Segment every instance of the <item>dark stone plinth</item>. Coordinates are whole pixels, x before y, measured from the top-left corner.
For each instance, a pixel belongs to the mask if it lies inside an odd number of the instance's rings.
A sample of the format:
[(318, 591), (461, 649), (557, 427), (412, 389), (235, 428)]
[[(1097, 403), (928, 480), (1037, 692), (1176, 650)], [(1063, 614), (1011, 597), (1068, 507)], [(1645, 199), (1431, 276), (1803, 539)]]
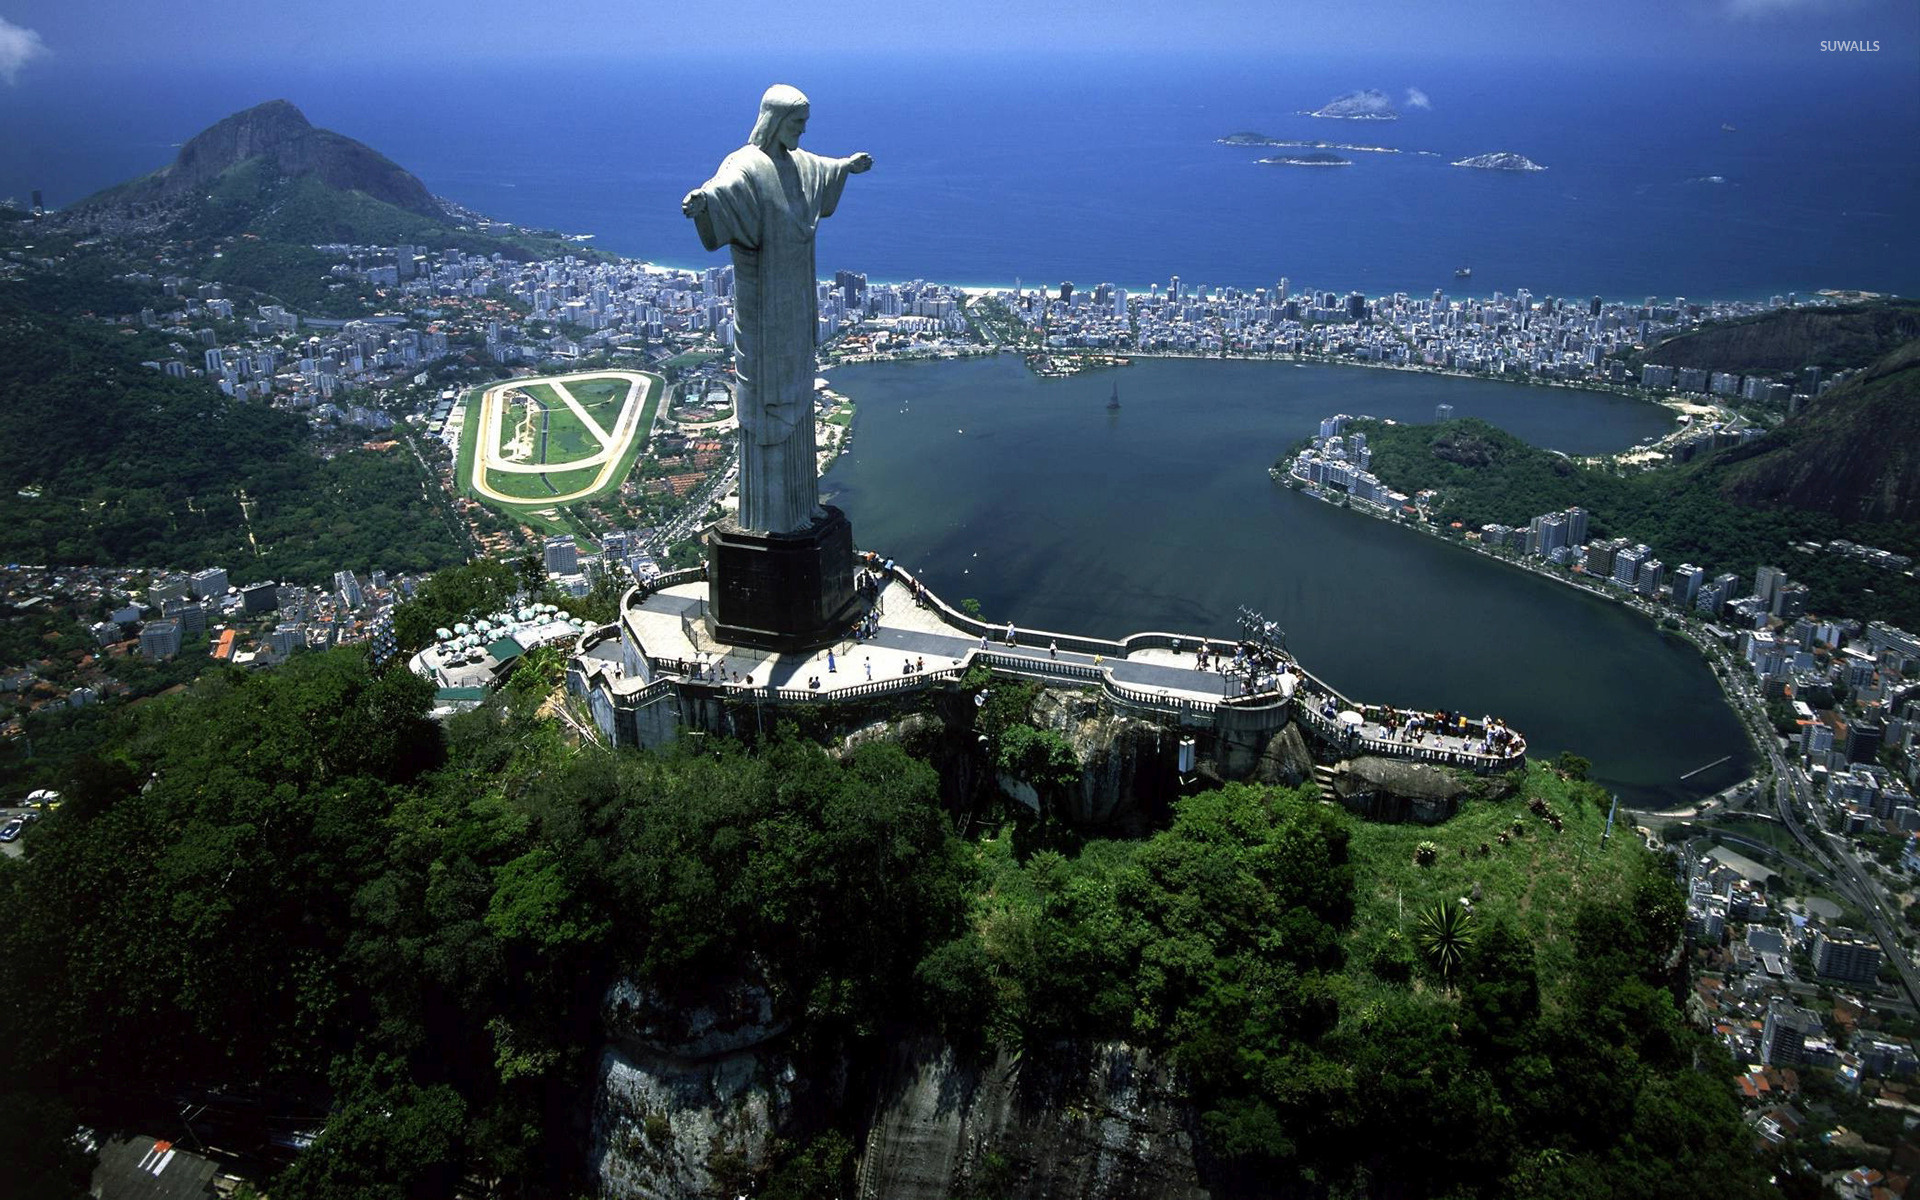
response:
[(719, 642), (785, 652), (813, 649), (845, 636), (859, 615), (853, 583), (854, 567), (850, 524), (841, 509), (831, 506), (805, 530), (780, 534), (745, 530), (728, 521), (706, 534), (710, 571), (706, 622), (710, 633)]

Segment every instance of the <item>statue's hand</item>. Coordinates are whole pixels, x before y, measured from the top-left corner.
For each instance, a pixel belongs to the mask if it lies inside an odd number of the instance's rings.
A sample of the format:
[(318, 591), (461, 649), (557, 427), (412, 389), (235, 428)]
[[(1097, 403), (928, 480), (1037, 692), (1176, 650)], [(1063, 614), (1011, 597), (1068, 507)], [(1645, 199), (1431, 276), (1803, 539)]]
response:
[(690, 218), (699, 216), (707, 210), (708, 204), (708, 198), (703, 191), (695, 190), (688, 193), (683, 200), (682, 209), (684, 215)]
[(871, 169), (874, 161), (869, 153), (861, 152), (850, 157), (847, 161), (849, 173), (856, 174), (863, 173)]

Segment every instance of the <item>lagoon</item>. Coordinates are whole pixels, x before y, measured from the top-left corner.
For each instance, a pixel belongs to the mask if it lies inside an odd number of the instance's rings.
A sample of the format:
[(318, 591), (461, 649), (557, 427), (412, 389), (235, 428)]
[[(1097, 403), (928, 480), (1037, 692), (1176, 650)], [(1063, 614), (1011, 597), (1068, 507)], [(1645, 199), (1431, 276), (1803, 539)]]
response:
[[(1428, 422), (1441, 402), (1539, 445), (1577, 455), (1615, 451), (1671, 428), (1671, 415), (1657, 406), (1613, 394), (1389, 370), (1282, 363), (1144, 359), (1127, 368), (1053, 380), (1034, 377), (1014, 355), (962, 361), (867, 364), (832, 369), (829, 379), (857, 405), (852, 444), (823, 479), (823, 493), (850, 514), (858, 543), (900, 560), (951, 601), (976, 597), (990, 619), (1112, 638), (1151, 629), (1232, 637), (1240, 606), (1257, 609), (1286, 629), (1289, 648), (1328, 683), (1364, 701), (1500, 715), (1525, 732), (1536, 758), (1570, 750), (1593, 760), (1595, 776), (1634, 806), (1671, 806), (1724, 787), (1748, 773), (1750, 750), (1699, 653), (1628, 610), (1419, 533), (1339, 509), (1276, 484), (1266, 474), (1273, 460), (1335, 412)], [(1678, 777), (1726, 755), (1730, 761), (1683, 782)], [(1105, 408), (1116, 383), (1123, 407)]]

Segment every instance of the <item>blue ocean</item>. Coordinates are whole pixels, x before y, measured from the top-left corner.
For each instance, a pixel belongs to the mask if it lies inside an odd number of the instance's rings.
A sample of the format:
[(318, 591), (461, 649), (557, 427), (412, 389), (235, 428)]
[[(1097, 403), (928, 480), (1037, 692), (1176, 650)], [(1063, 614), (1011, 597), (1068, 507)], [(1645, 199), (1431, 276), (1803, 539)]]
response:
[[(421, 176), (435, 192), (505, 219), (596, 236), (593, 245), (674, 266), (709, 263), (677, 204), (747, 133), (760, 89), (778, 77), (809, 91), (815, 107), (807, 145), (825, 154), (869, 150), (877, 160), (821, 235), (820, 269), (987, 285), (1111, 281), (1137, 289), (1177, 274), (1189, 285), (1304, 285), (1333, 290), (1590, 295), (1750, 298), (1830, 287), (1920, 293), (1920, 90), (1903, 60), (1873, 55), (1810, 56), (1769, 66), (1452, 62), (1368, 59), (1051, 59), (732, 62), (449, 63), (424, 50), (418, 67), (345, 69), (236, 63), (220, 70), (95, 68), (74, 60), (0, 97), (0, 197), (40, 189), (54, 206), (167, 162), (178, 143), (225, 114), (275, 96), (293, 100), (315, 123), (366, 141)], [(1215, 143), (1233, 131), (1395, 148), (1402, 154), (1344, 153), (1352, 165), (1328, 168), (1259, 166), (1264, 151)], [(1361, 87), (1389, 94), (1402, 114), (1391, 122), (1317, 120), (1300, 114)], [(1497, 151), (1520, 153), (1549, 169), (1517, 174), (1450, 167), (1454, 159)]]

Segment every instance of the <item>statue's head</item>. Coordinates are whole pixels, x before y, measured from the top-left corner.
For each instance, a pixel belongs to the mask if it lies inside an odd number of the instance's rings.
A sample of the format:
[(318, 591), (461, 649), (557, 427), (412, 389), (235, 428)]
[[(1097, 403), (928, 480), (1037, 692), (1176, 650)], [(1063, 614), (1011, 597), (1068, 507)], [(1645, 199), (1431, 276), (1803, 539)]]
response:
[(758, 116), (749, 141), (763, 150), (771, 151), (776, 145), (789, 150), (796, 148), (810, 113), (810, 105), (807, 97), (797, 89), (788, 85), (776, 84), (768, 89), (762, 97)]

